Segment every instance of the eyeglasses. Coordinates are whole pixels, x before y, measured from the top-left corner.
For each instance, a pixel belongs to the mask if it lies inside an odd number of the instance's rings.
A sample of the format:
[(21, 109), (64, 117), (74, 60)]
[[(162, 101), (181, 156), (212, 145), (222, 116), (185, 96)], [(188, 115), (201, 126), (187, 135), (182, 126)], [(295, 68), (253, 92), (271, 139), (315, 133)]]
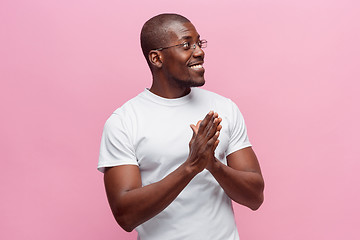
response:
[(182, 46), (184, 50), (195, 49), (197, 44), (201, 49), (208, 47), (207, 46), (207, 40), (206, 40), (202, 39), (204, 40), (199, 40), (197, 43), (191, 44), (188, 42), (186, 42), (179, 44), (171, 46), (158, 48), (157, 49), (153, 49), (153, 50), (157, 50), (159, 51), (173, 47)]

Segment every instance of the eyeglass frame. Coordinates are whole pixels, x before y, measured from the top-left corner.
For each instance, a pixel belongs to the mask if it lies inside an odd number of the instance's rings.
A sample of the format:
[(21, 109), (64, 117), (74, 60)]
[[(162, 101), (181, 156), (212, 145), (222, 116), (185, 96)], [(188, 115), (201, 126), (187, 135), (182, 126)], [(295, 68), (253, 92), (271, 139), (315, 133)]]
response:
[[(162, 51), (162, 50), (174, 47), (181, 46), (181, 45), (185, 46), (185, 44), (189, 44), (190, 46), (190, 48), (185, 50), (195, 49), (197, 44), (202, 50), (202, 48), (206, 48), (207, 44), (207, 40), (203, 39), (199, 40), (199, 41), (195, 43), (191, 46), (189, 42), (187, 42), (179, 44), (166, 47), (162, 47), (155, 49), (152, 50), (157, 51)], [(205, 47), (200, 46), (199, 43), (204, 44), (205, 44)]]

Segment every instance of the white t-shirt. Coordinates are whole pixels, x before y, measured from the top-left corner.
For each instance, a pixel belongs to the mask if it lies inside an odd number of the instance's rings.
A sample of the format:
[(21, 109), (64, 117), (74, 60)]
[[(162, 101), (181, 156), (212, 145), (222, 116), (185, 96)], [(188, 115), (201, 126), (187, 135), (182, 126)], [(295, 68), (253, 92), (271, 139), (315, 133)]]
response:
[[(166, 99), (152, 93), (147, 89), (115, 111), (107, 121), (104, 127), (100, 150), (98, 169), (103, 172), (106, 167), (122, 165), (137, 165), (140, 169), (143, 186), (159, 181), (177, 168), (187, 159), (189, 152), (189, 142), (192, 136), (190, 124), (194, 124), (203, 119), (210, 110), (217, 112), (222, 119), (222, 128), (219, 138), (220, 142), (215, 152), (215, 156), (226, 165), (226, 156), (240, 149), (251, 146), (248, 138), (244, 120), (238, 108), (231, 100), (214, 93), (198, 88), (192, 88), (190, 93), (183, 97), (175, 99)], [(206, 169), (194, 177), (173, 202), (159, 214), (137, 227), (138, 239), (145, 240), (173, 240), (177, 239), (202, 240), (239, 240), (230, 198), (226, 194), (211, 174)]]

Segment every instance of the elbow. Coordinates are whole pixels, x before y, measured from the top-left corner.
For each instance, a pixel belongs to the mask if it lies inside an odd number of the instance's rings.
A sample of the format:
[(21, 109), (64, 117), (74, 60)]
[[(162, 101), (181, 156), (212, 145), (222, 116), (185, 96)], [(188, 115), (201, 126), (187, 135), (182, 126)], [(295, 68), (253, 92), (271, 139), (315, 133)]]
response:
[(259, 209), (262, 204), (264, 200), (264, 198), (263, 194), (259, 194), (261, 195), (256, 199), (253, 200), (251, 204), (248, 205), (250, 206), (248, 206), (251, 210), (255, 211)]
[(130, 226), (129, 226), (124, 225), (120, 227), (127, 232), (132, 232), (134, 228)]
[(264, 188), (264, 182), (262, 181), (260, 185), (259, 183), (258, 193), (254, 197), (251, 203), (248, 207), (252, 210), (254, 211), (258, 210), (264, 201), (264, 192), (263, 194)]
[(116, 221), (121, 228), (127, 232), (131, 232), (132, 231), (136, 228), (138, 224), (135, 223), (135, 221), (132, 216), (133, 216), (132, 214), (130, 215), (121, 211), (120, 212), (118, 208), (117, 211), (113, 211), (113, 214)]
[(122, 226), (123, 227), (121, 228), (127, 232), (132, 232), (134, 228), (135, 227), (127, 226)]
[(262, 192), (258, 193), (251, 196), (252, 197), (248, 196), (246, 198), (236, 199), (232, 199), (236, 202), (254, 211), (258, 210), (262, 204), (264, 200), (264, 196)]
[(129, 224), (123, 224), (121, 225), (119, 224), (122, 228), (124, 230), (127, 232), (132, 232), (135, 228), (135, 227)]
[(118, 224), (121, 228), (127, 232), (131, 232), (135, 229), (136, 225), (132, 223), (129, 219), (125, 219), (127, 218), (123, 216), (115, 216), (115, 218)]

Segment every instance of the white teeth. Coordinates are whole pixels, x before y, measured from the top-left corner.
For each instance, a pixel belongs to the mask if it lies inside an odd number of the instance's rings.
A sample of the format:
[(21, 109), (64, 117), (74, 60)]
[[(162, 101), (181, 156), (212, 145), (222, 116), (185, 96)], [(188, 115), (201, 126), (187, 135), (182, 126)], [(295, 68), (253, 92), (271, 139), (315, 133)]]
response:
[(192, 67), (190, 68), (195, 68), (196, 69), (204, 67), (200, 64), (197, 65), (190, 66)]

